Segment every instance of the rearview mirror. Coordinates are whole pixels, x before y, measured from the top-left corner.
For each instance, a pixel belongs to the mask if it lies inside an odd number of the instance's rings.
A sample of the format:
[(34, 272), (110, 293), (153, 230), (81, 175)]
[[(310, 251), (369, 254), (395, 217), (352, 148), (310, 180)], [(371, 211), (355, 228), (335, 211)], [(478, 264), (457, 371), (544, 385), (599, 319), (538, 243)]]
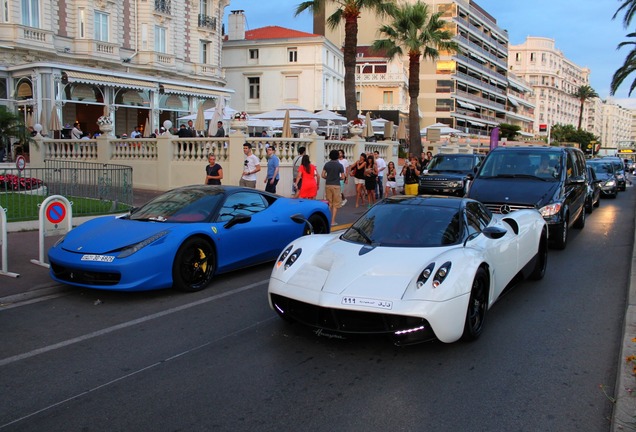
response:
[(251, 221), (251, 216), (245, 215), (237, 215), (230, 219), (224, 226), (224, 228), (228, 229), (235, 225), (239, 224), (243, 224)]

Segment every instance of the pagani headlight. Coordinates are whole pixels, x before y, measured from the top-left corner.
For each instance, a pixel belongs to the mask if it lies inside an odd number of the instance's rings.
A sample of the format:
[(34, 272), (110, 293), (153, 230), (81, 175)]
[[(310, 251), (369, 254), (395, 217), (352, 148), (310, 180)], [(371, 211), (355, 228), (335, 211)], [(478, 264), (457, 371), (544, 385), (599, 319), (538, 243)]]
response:
[(298, 259), (302, 252), (301, 248), (296, 249), (292, 253), (293, 245), (291, 245), (285, 249), (280, 256), (276, 263), (276, 268), (280, 268), (281, 265), (284, 265), (284, 270), (286, 270), (294, 264)]
[(301, 247), (290, 254), (286, 261), (284, 266), (285, 270), (286, 270), (294, 264), (298, 259), (302, 252), (302, 251)]
[(435, 274), (432, 284), (433, 288), (437, 288), (445, 279), (448, 275), (450, 271), (452, 265), (450, 261), (448, 261), (443, 264), (440, 267)]
[(435, 263), (431, 263), (422, 271), (418, 277), (416, 284), (416, 285), (418, 289), (422, 288), (430, 277), (434, 269), (435, 265)]
[(293, 247), (293, 245), (291, 245), (285, 249), (281, 254), (278, 260), (277, 259), (276, 267), (278, 268), (282, 265), (285, 260), (289, 255), (290, 254)]
[(168, 231), (162, 231), (144, 240), (133, 245), (127, 247), (122, 250), (117, 256), (117, 258), (125, 258), (137, 252), (147, 246), (158, 240), (168, 234)]

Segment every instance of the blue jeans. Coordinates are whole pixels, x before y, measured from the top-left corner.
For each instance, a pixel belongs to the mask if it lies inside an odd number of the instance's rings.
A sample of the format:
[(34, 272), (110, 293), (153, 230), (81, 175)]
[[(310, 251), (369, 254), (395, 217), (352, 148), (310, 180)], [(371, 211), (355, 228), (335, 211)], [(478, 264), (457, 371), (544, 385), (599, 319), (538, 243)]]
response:
[(377, 177), (376, 186), (376, 195), (377, 199), (382, 199), (384, 190), (383, 189), (383, 176), (379, 176)]

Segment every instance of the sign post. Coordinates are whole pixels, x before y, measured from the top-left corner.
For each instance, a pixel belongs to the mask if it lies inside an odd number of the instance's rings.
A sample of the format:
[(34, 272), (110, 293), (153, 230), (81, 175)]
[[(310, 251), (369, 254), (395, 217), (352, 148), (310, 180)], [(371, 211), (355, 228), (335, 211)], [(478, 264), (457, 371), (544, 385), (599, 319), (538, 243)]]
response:
[(50, 236), (67, 234), (72, 228), (72, 204), (64, 197), (60, 195), (52, 195), (44, 200), (40, 206), (39, 217), (39, 260), (30, 260), (34, 264), (49, 268), (49, 264), (45, 262), (44, 252), (44, 238)]
[(20, 275), (17, 273), (8, 272), (7, 268), (8, 264), (7, 265), (8, 260), (7, 256), (8, 252), (7, 247), (7, 229), (6, 210), (0, 206), (0, 248), (0, 252), (2, 256), (0, 271), (0, 275), (2, 275), (16, 278)]

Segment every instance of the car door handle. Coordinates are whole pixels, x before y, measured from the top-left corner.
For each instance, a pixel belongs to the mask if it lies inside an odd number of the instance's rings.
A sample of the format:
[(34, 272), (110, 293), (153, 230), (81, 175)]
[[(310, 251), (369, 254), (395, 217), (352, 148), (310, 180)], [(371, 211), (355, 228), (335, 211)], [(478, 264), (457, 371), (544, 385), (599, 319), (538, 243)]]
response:
[(278, 217), (274, 217), (273, 219), (272, 217), (272, 222), (278, 222), (279, 220), (279, 218)]

